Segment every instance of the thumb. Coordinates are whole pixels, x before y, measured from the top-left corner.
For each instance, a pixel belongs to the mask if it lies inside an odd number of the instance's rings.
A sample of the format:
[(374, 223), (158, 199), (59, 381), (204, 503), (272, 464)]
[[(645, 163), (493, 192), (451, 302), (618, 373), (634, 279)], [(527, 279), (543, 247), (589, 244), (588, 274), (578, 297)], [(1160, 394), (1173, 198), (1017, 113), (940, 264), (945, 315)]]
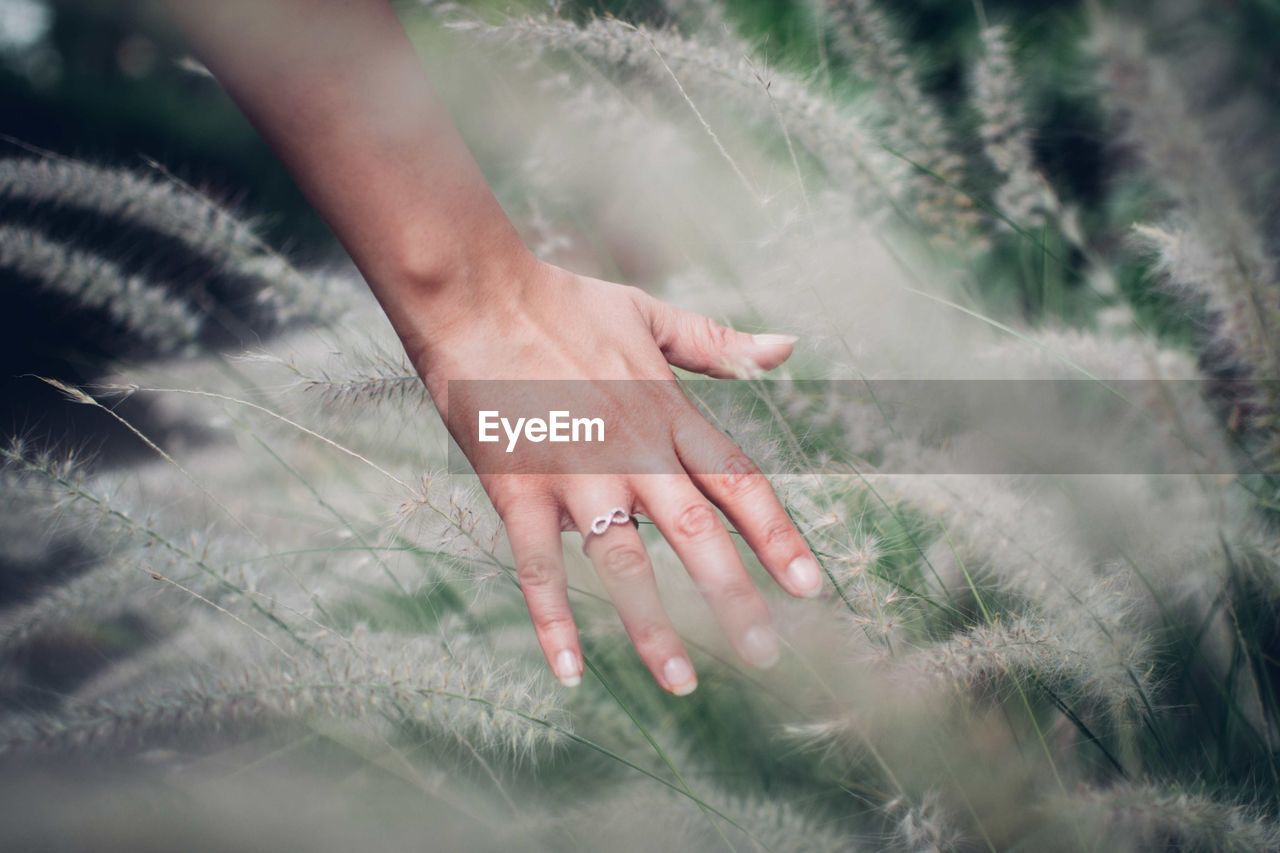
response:
[(791, 335), (743, 333), (723, 326), (706, 316), (676, 308), (650, 297), (645, 305), (655, 340), (669, 363), (675, 366), (717, 378), (748, 378), (781, 365), (792, 354), (797, 337)]

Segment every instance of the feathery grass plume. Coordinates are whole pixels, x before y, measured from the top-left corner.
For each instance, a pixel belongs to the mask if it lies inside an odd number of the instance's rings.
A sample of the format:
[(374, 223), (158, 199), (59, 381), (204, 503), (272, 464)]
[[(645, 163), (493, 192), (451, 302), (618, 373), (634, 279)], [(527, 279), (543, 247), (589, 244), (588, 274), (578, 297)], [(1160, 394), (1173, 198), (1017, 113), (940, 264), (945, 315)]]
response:
[(1188, 217), (1174, 220), (1164, 225), (1134, 224), (1134, 242), (1155, 260), (1157, 271), (1165, 277), (1171, 290), (1189, 301), (1201, 300), (1220, 330), (1219, 334), (1224, 350), (1219, 356), (1226, 359), (1236, 355), (1248, 356), (1247, 352), (1238, 352), (1238, 348), (1266, 329), (1254, 327), (1250, 314), (1267, 304), (1252, 302), (1250, 295), (1230, 290), (1232, 286), (1246, 284), (1240, 277), (1250, 266), (1259, 267), (1265, 262), (1260, 252), (1254, 256), (1255, 265), (1239, 263), (1222, 245), (1211, 242), (1214, 235), (1199, 228), (1200, 222)]
[(354, 407), (389, 405), (411, 409), (423, 407), (428, 401), (426, 388), (401, 348), (390, 342), (386, 344), (378, 340), (366, 340), (362, 342), (338, 342), (334, 350), (339, 355), (322, 365), (304, 363), (295, 358), (278, 357), (267, 354), (259, 357), (283, 366), (296, 376), (299, 387), (308, 394), (317, 395), (325, 407), (349, 410)]
[(237, 272), (263, 284), (256, 297), (258, 303), (268, 307), (276, 325), (307, 324), (336, 325), (353, 311), (360, 302), (369, 295), (360, 278), (347, 274), (321, 271), (301, 272), (280, 254), (271, 253), (240, 261), (233, 267)]
[(1261, 806), (1252, 806), (1215, 799), (1204, 793), (1164, 786), (1152, 781), (1119, 784), (1098, 788), (1084, 788), (1050, 804), (1051, 812), (1065, 823), (1072, 822), (1084, 829), (1085, 836), (1109, 848), (1138, 851), (1153, 850), (1259, 851), (1280, 849), (1280, 823)]
[[(529, 218), (525, 225), (546, 251), (562, 251), (575, 241), (581, 243), (581, 226), (573, 227), (581, 219), (583, 207), (607, 209), (618, 194), (633, 197), (636, 212), (677, 206), (669, 201), (691, 174), (705, 166), (698, 153), (700, 140), (694, 129), (660, 112), (649, 89), (612, 85), (580, 73), (554, 72), (540, 78), (536, 89), (546, 95), (555, 119), (543, 123), (521, 151), (520, 181), (528, 194)], [(663, 230), (648, 225), (642, 215), (627, 219), (628, 239), (643, 243), (648, 232)], [(554, 223), (547, 221), (547, 213), (557, 217)]]
[[(1280, 361), (1275, 361), (1276, 337), (1280, 330), (1280, 303), (1273, 312), (1262, 299), (1280, 300), (1280, 282), (1269, 282), (1266, 290), (1257, 295), (1238, 291), (1233, 284), (1242, 284), (1245, 268), (1206, 240), (1207, 235), (1194, 223), (1162, 227), (1138, 224), (1133, 229), (1133, 243), (1154, 261), (1155, 270), (1170, 291), (1208, 313), (1208, 328), (1202, 344), (1202, 354), (1209, 370), (1227, 376), (1220, 388), (1228, 417), (1253, 433), (1271, 436), (1261, 448), (1253, 449), (1252, 458), (1241, 463), (1246, 472), (1256, 464), (1273, 471), (1280, 456)], [(1246, 390), (1239, 381), (1232, 381), (1241, 365), (1254, 385)], [(1272, 319), (1255, 322), (1268, 313)]]
[(1154, 177), (1161, 182), (1160, 189), (1203, 227), (1212, 243), (1224, 242), (1223, 251), (1241, 251), (1247, 256), (1255, 255), (1256, 230), (1251, 223), (1247, 204), (1223, 168), (1220, 157), (1164, 62), (1152, 54), (1141, 31), (1135, 26), (1107, 16), (1095, 17), (1089, 45), (1098, 60), (1103, 100), (1116, 117), (1125, 140), (1135, 148)]
[[(1127, 711), (1141, 707), (1144, 696), (1153, 694), (1155, 685), (1143, 682), (1145, 673), (1129, 662), (1115, 659), (1110, 647), (1093, 634), (1084, 632), (1065, 633), (1062, 626), (1034, 616), (1019, 616), (974, 627), (947, 640), (926, 647), (907, 666), (920, 668), (921, 673), (972, 690), (1006, 693), (1014, 682), (1033, 683), (1037, 689), (1050, 688), (1056, 695), (1069, 698), (1074, 708), (1083, 701), (1110, 714), (1114, 718), (1123, 719)], [(1071, 643), (1083, 641), (1089, 645), (1076, 646)]]
[[(7, 498), (25, 499), (27, 510), (47, 516), (41, 532), (48, 532), (55, 526), (65, 532), (73, 531), (83, 539), (93, 539), (100, 548), (113, 543), (104, 538), (103, 523), (109, 512), (103, 509), (109, 502), (108, 495), (94, 492), (87, 473), (89, 459), (69, 450), (44, 449), (19, 437), (10, 437), (0, 448), (0, 481), (4, 486)], [(91, 494), (93, 500), (81, 499)]]
[(150, 684), (142, 694), (108, 695), (83, 708), (71, 703), (58, 713), (10, 722), (2, 750), (9, 753), (83, 751), (127, 754), (146, 745), (205, 734), (301, 723), (323, 719), (351, 723), (385, 723), (399, 728), (419, 726), (514, 761), (532, 759), (561, 744), (568, 725), (544, 678), (524, 676), (488, 662), (450, 659), (435, 639), (372, 635), (360, 638), (356, 647), (330, 640), (316, 646), (317, 655), (289, 661), (267, 658), (238, 672), (221, 671), (215, 675), (197, 674), (178, 684)]
[(732, 26), (727, 18), (725, 4), (717, 0), (664, 0), (663, 4), (668, 14), (684, 30), (698, 35), (714, 43), (718, 41), (734, 41), (735, 37)]
[(220, 670), (240, 668), (257, 653), (255, 646), (257, 639), (247, 631), (228, 631), (219, 614), (209, 611), (181, 610), (182, 625), (158, 642), (138, 649), (132, 654), (93, 674), (63, 697), (63, 702), (71, 702), (79, 706), (91, 706), (103, 701), (123, 702), (128, 698), (146, 695), (157, 683), (187, 680), (197, 673), (204, 677), (214, 677)]
[(523, 17), (492, 23), (475, 20), (454, 21), (450, 27), (498, 42), (515, 42), (540, 50), (576, 52), (611, 69), (641, 71), (664, 85), (674, 75), (691, 94), (739, 108), (765, 127), (776, 129), (779, 118), (792, 138), (820, 162), (845, 193), (865, 211), (883, 216), (895, 203), (907, 171), (905, 165), (878, 146), (857, 114), (816, 93), (801, 79), (775, 68), (766, 69), (746, 55), (704, 43), (668, 30), (653, 31), (612, 19), (594, 19), (583, 26), (552, 18)]
[(61, 207), (91, 212), (113, 222), (140, 227), (176, 240), (194, 254), (209, 258), (253, 258), (266, 251), (266, 245), (251, 227), (211, 200), (170, 181), (131, 170), (98, 166), (62, 158), (11, 158), (0, 160), (0, 199)]
[[(1101, 656), (1092, 663), (1107, 672), (1143, 671), (1148, 649), (1141, 623), (1135, 617), (1138, 582), (1123, 571), (1099, 572), (1101, 557), (1089, 551), (1091, 541), (1077, 542), (1075, 529), (1062, 523), (1060, 513), (1077, 512), (1078, 495), (1053, 495), (1034, 477), (1031, 485), (1020, 484), (1017, 477), (1002, 478), (985, 476), (939, 477), (904, 476), (887, 479), (882, 490), (940, 522), (950, 548), (961, 549), (955, 595), (974, 594), (973, 609), (999, 615), (998, 602), (1018, 601), (1052, 626), (1064, 648), (1087, 649), (1090, 655)], [(994, 586), (990, 601), (982, 591)], [(1117, 695), (1122, 704), (1130, 694)]]
[[(260, 630), (214, 599), (233, 600), (252, 611), (251, 618), (261, 617), (266, 624), (282, 631), (294, 642), (305, 645), (295, 630), (273, 611), (277, 603), (273, 597), (257, 594), (254, 569), (244, 565), (225, 567), (212, 564), (208, 548), (193, 532), (188, 534), (185, 542), (161, 529), (150, 519), (138, 519), (107, 492), (105, 481), (86, 478), (70, 459), (56, 457), (46, 452), (29, 453), (19, 443), (11, 443), (9, 447), (0, 447), (0, 460), (22, 472), (47, 478), (60, 499), (79, 506), (105, 528), (140, 548), (154, 548), (183, 562), (218, 591), (218, 596), (203, 596), (191, 587), (178, 587), (203, 603), (226, 615), (247, 629), (266, 639)], [(164, 580), (176, 586), (181, 582), (158, 575), (156, 580)]]
[(41, 287), (69, 298), (82, 307), (103, 311), (127, 331), (166, 351), (179, 350), (193, 345), (203, 320), (189, 304), (162, 284), (151, 281), (140, 275), (129, 275), (111, 261), (22, 226), (0, 225), (0, 268), (38, 283)]
[(687, 799), (670, 790), (641, 782), (612, 785), (604, 792), (564, 807), (552, 818), (533, 816), (531, 830), (556, 849), (626, 850), (641, 849), (707, 850), (726, 847), (732, 850), (767, 850), (782, 853), (863, 850), (858, 838), (819, 813), (779, 793), (715, 796), (711, 802), (721, 813), (731, 815), (738, 827), (718, 819), (712, 822)]
[(1061, 379), (1086, 380), (1091, 376), (1103, 383), (1109, 380), (1194, 382), (1203, 378), (1194, 356), (1182, 349), (1171, 347), (1155, 339), (1130, 334), (1125, 336), (1103, 335), (1077, 329), (1046, 327), (1023, 332), (1018, 340), (999, 343), (990, 347), (983, 360), (1001, 368), (1001, 378)]
[(872, 0), (827, 0), (826, 7), (836, 49), (849, 61), (857, 75), (872, 84), (871, 97), (879, 103), (886, 124), (885, 132), (890, 148), (930, 175), (913, 168), (910, 179), (914, 189), (912, 212), (924, 224), (961, 246), (972, 242), (981, 219), (970, 198), (961, 189), (965, 180), (965, 161), (957, 151), (947, 122), (938, 105), (925, 94), (917, 77), (913, 61), (885, 15)]
[[(1199, 472), (1219, 476), (1235, 470), (1230, 437), (1224, 432), (1210, 399), (1209, 388), (1191, 354), (1130, 333), (1105, 335), (1077, 330), (1046, 328), (1027, 333), (1021, 342), (993, 346), (987, 354), (991, 363), (1009, 366), (1006, 375), (1021, 379), (1086, 382), (1085, 375), (1095, 377), (1100, 385), (1112, 388), (1124, 404), (1123, 420), (1103, 419), (1092, 424), (1096, 434), (1104, 437), (1093, 450), (1127, 448), (1125, 462), (1150, 461), (1152, 472)], [(1125, 444), (1119, 426), (1131, 426), (1134, 443)]]
[(346, 310), (352, 298), (340, 277), (307, 275), (297, 270), (282, 256), (270, 248), (251, 226), (208, 197), (179, 182), (120, 168), (102, 167), (63, 158), (8, 158), (0, 160), (0, 201), (12, 201), (82, 211), (122, 225), (144, 229), (172, 240), (222, 273), (242, 277), (259, 285), (258, 301), (272, 309), (275, 321), (282, 324), (303, 320), (332, 322)]
[[(90, 534), (94, 521), (82, 508), (68, 505), (61, 493), (44, 476), (37, 476), (6, 461), (0, 461), (0, 568), (7, 576), (2, 579), (9, 594), (21, 600), (30, 591), (66, 580), (91, 565), (102, 542), (93, 540)], [(20, 454), (27, 452), (22, 440), (14, 440), (11, 446)]]
[(1148, 51), (1141, 32), (1109, 17), (1096, 18), (1092, 45), (1099, 58), (1105, 99), (1120, 121), (1126, 139), (1138, 152), (1163, 193), (1170, 197), (1177, 230), (1140, 229), (1138, 238), (1158, 253), (1161, 268), (1175, 289), (1204, 304), (1212, 322), (1204, 349), (1210, 371), (1232, 373), (1243, 368), (1248, 378), (1259, 381), (1257, 412), (1246, 412), (1276, 450), (1276, 432), (1280, 424), (1280, 289), (1274, 259), (1267, 255), (1265, 240), (1248, 205), (1222, 165), (1221, 157), (1188, 106), (1169, 69)]
[[(71, 580), (53, 587), (28, 603), (0, 610), (0, 659), (18, 654), (34, 640), (56, 638), (61, 633), (73, 633), (117, 622), (129, 614), (155, 626), (157, 634), (165, 633), (158, 626), (178, 627), (178, 613), (197, 603), (191, 596), (154, 580), (151, 573), (159, 571), (180, 576), (174, 570), (177, 560), (159, 560), (131, 553), (113, 558)], [(222, 586), (197, 573), (180, 581), (206, 598), (218, 598)]]
[[(995, 196), (996, 205), (1003, 215), (1021, 228), (1035, 229), (1062, 216), (1062, 206), (1053, 188), (1036, 167), (1032, 150), (1030, 129), (1026, 118), (1022, 89), (1013, 58), (1007, 28), (998, 25), (983, 28), (981, 35), (982, 53), (971, 74), (971, 99), (982, 119), (979, 129), (984, 151), (1002, 180)], [(1079, 236), (1064, 228), (1064, 235), (1070, 239)]]
[(508, 568), (494, 557), (502, 539), (505, 528), (479, 485), (438, 473), (424, 476), (412, 496), (400, 506), (398, 522), (402, 525), (401, 534), (426, 549), (439, 555), (442, 561), (478, 579), (490, 579), (502, 577)]
[(874, 569), (882, 553), (879, 538), (873, 533), (862, 533), (851, 547), (835, 554), (829, 561), (829, 569), (837, 583), (847, 585), (857, 582)]
[(37, 586), (59, 577), (63, 573), (47, 570), (66, 565), (71, 555), (66, 552), (82, 543), (58, 524), (46, 524), (48, 513), (41, 512), (41, 507), (31, 505), (40, 498), (34, 493), (9, 492), (0, 496), (0, 564), (8, 576), (5, 580), (10, 592), (21, 594), (21, 587)]
[(1130, 14), (1129, 20), (1149, 35), (1153, 46), (1158, 43), (1179, 86), (1202, 127), (1222, 156), (1220, 163), (1271, 230), (1274, 226), (1274, 199), (1278, 180), (1273, 144), (1280, 127), (1280, 118), (1271, 101), (1270, 79), (1258, 73), (1254, 62), (1271, 53), (1275, 22), (1274, 14), (1252, 19), (1242, 9), (1239, 17), (1206, 0), (1180, 0), (1166, 3), (1145, 2), (1130, 11), (1117, 4), (1115, 14)]
[(0, 465), (11, 476), (42, 482), (47, 490), (46, 500), (49, 506), (59, 508), (73, 506), (78, 511), (76, 522), (96, 525), (95, 536), (103, 525), (121, 528), (127, 533), (145, 530), (145, 524), (138, 522), (117, 506), (102, 482), (96, 482), (86, 474), (84, 463), (69, 451), (60, 453), (33, 447), (19, 439), (11, 439), (6, 446), (0, 446)]
[[(815, 810), (805, 808), (801, 803), (776, 796), (738, 797), (726, 803), (722, 810), (740, 816), (739, 821), (751, 834), (751, 838), (745, 838), (740, 831), (726, 830), (730, 837), (740, 839), (739, 843), (745, 848), (756, 849), (760, 847), (782, 853), (799, 853), (803, 851), (856, 851), (860, 846), (855, 835), (844, 833), (837, 822), (823, 820)], [(700, 847), (707, 850), (715, 845), (715, 840), (708, 835)]]
[(93, 531), (77, 531), (80, 538), (95, 549), (89, 569), (41, 590), (27, 602), (0, 609), (0, 658), (20, 656), (32, 643), (56, 641), (60, 634), (72, 636), (101, 631), (126, 621), (142, 628), (153, 638), (166, 636), (204, 610), (248, 624), (265, 613), (254, 609), (255, 601), (269, 605), (269, 612), (289, 617), (308, 629), (316, 626), (304, 609), (314, 602), (291, 587), (279, 561), (268, 574), (262, 564), (246, 559), (256, 545), (215, 528), (168, 537), (155, 520), (135, 521), (125, 509), (129, 497), (121, 489), (108, 487), (100, 477), (90, 481), (71, 473), (78, 483), (67, 488), (65, 500), (71, 501), (78, 521), (84, 519)]
[(915, 803), (903, 797), (896, 798), (885, 805), (883, 810), (891, 822), (891, 831), (886, 839), (886, 849), (908, 853), (923, 853), (927, 851), (945, 851), (963, 849), (969, 846), (970, 840), (955, 828), (955, 818), (950, 815), (938, 796), (931, 792), (927, 792)]

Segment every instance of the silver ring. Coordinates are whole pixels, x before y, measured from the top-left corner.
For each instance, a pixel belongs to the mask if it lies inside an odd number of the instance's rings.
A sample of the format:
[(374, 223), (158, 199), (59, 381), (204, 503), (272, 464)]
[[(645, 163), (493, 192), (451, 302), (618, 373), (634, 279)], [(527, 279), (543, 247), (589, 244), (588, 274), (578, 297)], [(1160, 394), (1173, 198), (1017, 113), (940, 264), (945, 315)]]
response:
[(610, 526), (627, 524), (632, 521), (631, 513), (625, 508), (620, 506), (612, 509), (607, 513), (594, 518), (584, 539), (584, 548), (586, 539), (592, 535), (601, 535), (607, 531)]

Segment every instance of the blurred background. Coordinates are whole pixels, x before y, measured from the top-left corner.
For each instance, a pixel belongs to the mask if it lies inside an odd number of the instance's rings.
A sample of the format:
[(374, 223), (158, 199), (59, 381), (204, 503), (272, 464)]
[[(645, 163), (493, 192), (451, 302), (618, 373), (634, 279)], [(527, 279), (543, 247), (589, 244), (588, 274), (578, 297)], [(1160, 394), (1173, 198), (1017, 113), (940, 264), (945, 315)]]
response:
[[(99, 1), (0, 0), (0, 154), (19, 157), (37, 149), (106, 165), (141, 167), (152, 161), (250, 217), (273, 244), (304, 266), (342, 261), (326, 227), (308, 206), (269, 149), (211, 79), (186, 54), (145, 22), (135, 3)], [(1112, 171), (1125, 160), (1107, 143), (1078, 58), (1085, 3), (1062, 0), (1035, 2), (936, 0), (898, 0), (884, 4), (921, 62), (923, 85), (944, 104), (962, 104), (963, 70), (971, 58), (981, 15), (1007, 23), (1018, 35), (1034, 129), (1035, 155), (1044, 172), (1086, 219), (1099, 217)], [(23, 374), (53, 375), (72, 381), (89, 381), (110, 358), (146, 358), (146, 346), (118, 335), (108, 320), (70, 311), (55, 294), (5, 280), (5, 309), (0, 314), (0, 430), (36, 436), (47, 435), (100, 444), (110, 454), (129, 450), (130, 442), (99, 417), (87, 431), (79, 421), (86, 413), (59, 403), (57, 394)], [(1196, 4), (1127, 2), (1169, 40), (1205, 39), (1205, 32), (1231, 45), (1230, 66), (1219, 71), (1220, 86), (1251, 89), (1271, 106), (1255, 115), (1280, 114), (1280, 3), (1275, 0), (1221, 0), (1211, 18), (1196, 14)], [(835, 86), (858, 86), (846, 68), (826, 55), (813, 4), (780, 0), (729, 0), (724, 5), (726, 20), (759, 46), (770, 62), (782, 68), (827, 68)], [(148, 240), (144, 256), (115, 230), (98, 238), (111, 241), (111, 255), (166, 279), (190, 282), (211, 275), (177, 252), (166, 254)], [(610, 14), (659, 26), (670, 22), (670, 8), (656, 1), (573, 0), (559, 5), (559, 14), (574, 19)], [(238, 346), (267, 331), (232, 288), (222, 288), (228, 311), (243, 320), (226, 339)], [(0, 203), (0, 221), (20, 221), (31, 213), (20, 204)], [(92, 242), (92, 223), (73, 219), (59, 225)], [(399, 3), (410, 22), (423, 11), (419, 3)], [(1199, 88), (1205, 100), (1213, 100), (1216, 92)], [(482, 162), (493, 178), (496, 164)], [(1136, 273), (1127, 284), (1141, 287)], [(1180, 46), (1190, 56), (1196, 45)]]
[[(17, 756), (0, 793), (8, 830), (104, 825), (157, 838), (175, 798), (225, 816), (218, 829), (349, 849), (339, 806), (361, 800), (389, 843), (451, 821), (559, 850), (620, 818), (638, 848), (707, 849), (658, 841), (651, 785), (680, 794), (686, 778), (786, 850), (886, 849), (1068, 849), (1085, 813), (1115, 849), (1280, 848), (1280, 430), (1270, 408), (1251, 420), (1197, 386), (1235, 373), (1274, 389), (1280, 351), (1248, 333), (1280, 319), (1274, 259), (1280, 255), (1280, 0), (830, 0), (669, 0), (467, 4), (448, 30), (438, 2), (396, 4), (459, 126), (530, 246), (556, 264), (645, 287), (745, 328), (804, 333), (791, 375), (853, 379), (908, 373), (1033, 378), (1191, 378), (1195, 399), (1146, 401), (1161, 427), (1203, 435), (1231, 461), (1192, 483), (1152, 477), (1043, 480), (935, 476), (929, 459), (958, 451), (928, 435), (890, 435), (870, 401), (770, 399), (782, 427), (908, 476), (782, 483), (784, 499), (828, 568), (834, 594), (811, 602), (773, 601), (793, 659), (769, 673), (739, 672), (674, 554), (646, 528), (661, 584), (708, 677), (689, 702), (658, 694), (588, 567), (570, 547), (569, 572), (593, 672), (575, 692), (551, 688), (493, 512), (479, 490), (432, 472), (447, 441), (376, 305), (306, 319), (331, 282), (359, 285), (339, 245), (217, 83), (133, 2), (0, 0), (0, 435), (20, 437), (0, 452), (0, 752)], [(960, 160), (958, 183), (882, 158), (880, 199), (850, 162), (932, 132), (937, 164)], [(723, 827), (677, 796), (664, 829), (721, 844)], [(61, 778), (39, 785), (42, 755), (73, 756), (69, 778), (107, 779), (77, 808)], [(670, 79), (682, 79), (751, 180), (739, 183)], [(174, 390), (91, 400), (38, 377), (89, 387), (103, 379)], [(141, 334), (168, 317), (156, 291), (198, 316), (185, 337)], [(111, 268), (106, 300), (62, 286)], [(98, 749), (157, 785), (117, 785)], [(131, 276), (146, 281), (152, 312), (128, 316)], [(163, 460), (105, 410), (111, 407), (174, 457)], [(306, 441), (272, 413), (282, 411), (336, 444)], [(174, 828), (174, 847), (204, 835), (204, 824)], [(428, 701), (462, 680), (466, 702)], [(979, 84), (981, 68), (1005, 86), (995, 98)], [(23, 234), (26, 268), (3, 251)], [(1033, 204), (1000, 193), (1021, 181)], [(885, 68), (857, 67), (877, 47)], [(561, 720), (582, 740), (557, 741)]]

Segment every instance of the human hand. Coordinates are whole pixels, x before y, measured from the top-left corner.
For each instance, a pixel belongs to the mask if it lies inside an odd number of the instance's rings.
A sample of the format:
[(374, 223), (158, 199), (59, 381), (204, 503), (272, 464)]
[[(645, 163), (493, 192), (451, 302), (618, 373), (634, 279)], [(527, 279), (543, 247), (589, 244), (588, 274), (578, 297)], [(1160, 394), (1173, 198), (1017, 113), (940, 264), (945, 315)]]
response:
[[(514, 555), (518, 578), (543, 652), (558, 678), (569, 687), (580, 682), (583, 666), (577, 630), (569, 605), (561, 539), (562, 530), (577, 530), (586, 536), (585, 548), (638, 653), (661, 686), (680, 696), (696, 689), (696, 675), (683, 644), (665, 612), (642, 539), (633, 525), (610, 525), (596, 536), (589, 532), (594, 519), (618, 506), (651, 519), (675, 550), (742, 659), (762, 668), (774, 664), (780, 652), (765, 599), (754, 585), (715, 506), (719, 506), (779, 585), (796, 597), (816, 596), (823, 588), (821, 569), (768, 483), (742, 451), (704, 419), (679, 389), (670, 365), (724, 379), (778, 366), (792, 353), (793, 337), (746, 334), (723, 328), (707, 318), (669, 306), (638, 289), (572, 274), (534, 261), (490, 291), (483, 282), (473, 282), (467, 293), (485, 293), (484, 309), (438, 315), (420, 332), (403, 312), (398, 327), (416, 367), (505, 524)], [(507, 454), (505, 443), (482, 444), (460, 418), (449, 418), (450, 384), (462, 380), (648, 380), (592, 383), (594, 413), (605, 413), (611, 432), (609, 455), (633, 461), (626, 470), (646, 473), (571, 472), (563, 454), (593, 452), (582, 446), (552, 454), (547, 444), (533, 445), (527, 453)]]
[[(646, 474), (573, 473), (537, 452), (514, 459), (450, 426), (507, 526), (520, 582), (544, 652), (562, 682), (577, 684), (584, 664), (569, 607), (559, 532), (567, 528), (588, 532), (593, 519), (619, 505), (650, 517), (672, 545), (744, 659), (768, 666), (779, 654), (764, 598), (755, 589), (713, 504), (721, 508), (783, 588), (796, 595), (816, 595), (822, 587), (821, 570), (767, 483), (738, 449), (704, 420), (679, 390), (668, 364), (719, 377), (773, 368), (790, 356), (793, 339), (742, 334), (673, 308), (633, 288), (577, 276), (536, 261), (524, 245), (428, 82), (391, 3), (302, 0), (197, 2), (171, 0), (164, 4), (208, 67), (271, 143), (312, 203), (333, 229), (377, 296), (446, 421), (453, 380), (635, 380), (625, 399), (599, 400), (622, 436), (610, 452), (649, 465)], [(648, 558), (635, 527), (614, 525), (587, 540), (587, 549), (641, 657), (664, 688), (681, 695), (695, 689), (696, 677), (679, 637), (664, 612)]]

